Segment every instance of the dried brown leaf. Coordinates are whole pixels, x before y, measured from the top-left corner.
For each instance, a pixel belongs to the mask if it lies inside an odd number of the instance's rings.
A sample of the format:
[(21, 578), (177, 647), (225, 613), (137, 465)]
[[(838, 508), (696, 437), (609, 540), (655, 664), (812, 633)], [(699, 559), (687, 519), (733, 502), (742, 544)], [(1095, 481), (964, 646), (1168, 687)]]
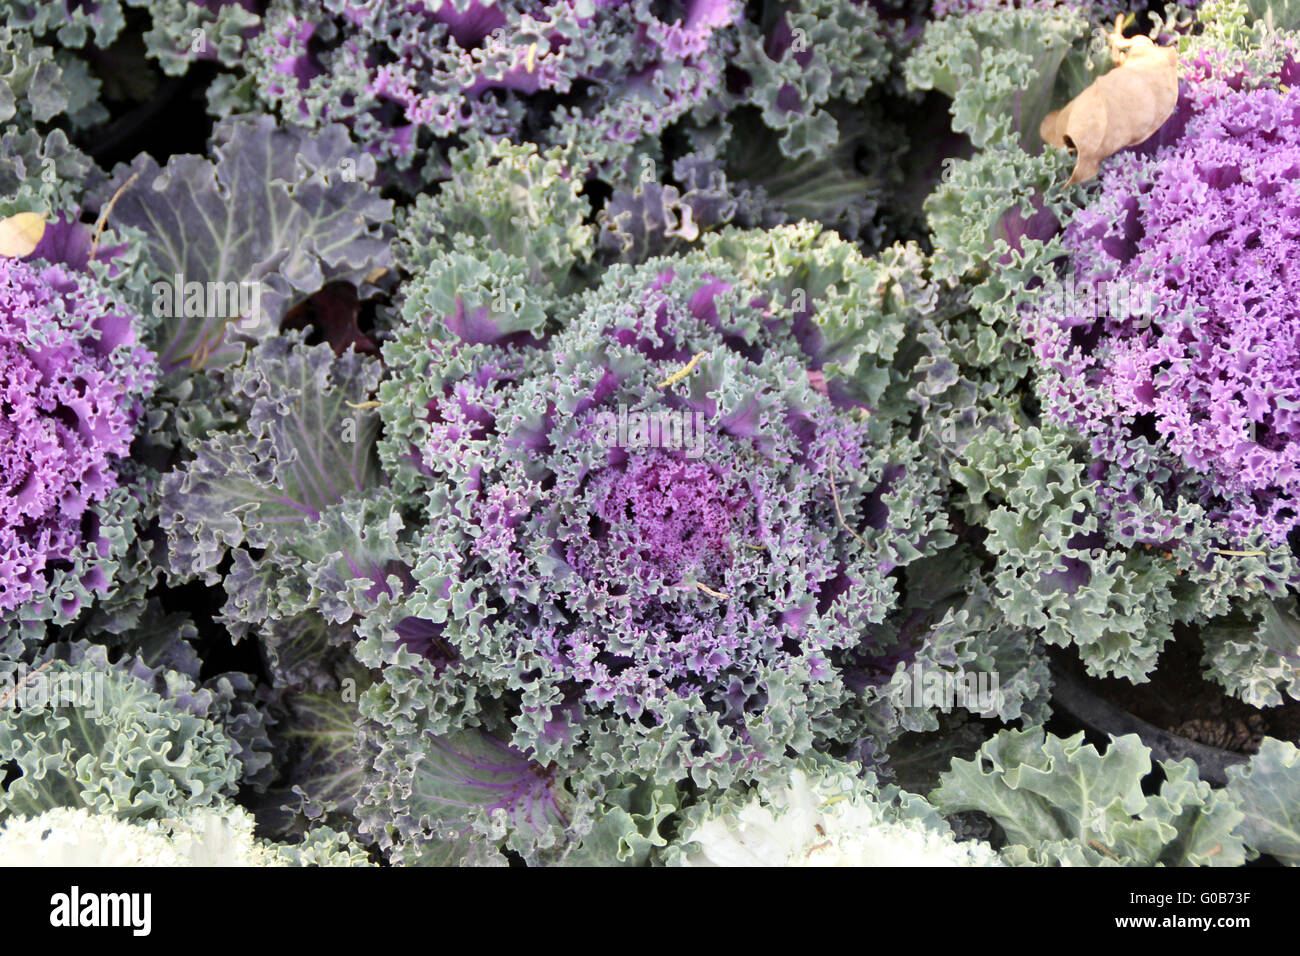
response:
[(1120, 64), (1096, 80), (1062, 109), (1048, 114), (1041, 124), (1040, 135), (1047, 144), (1076, 150), (1076, 166), (1067, 184), (1082, 182), (1096, 175), (1100, 162), (1122, 149), (1139, 144), (1155, 133), (1172, 114), (1178, 98), (1177, 53), (1175, 48), (1158, 46), (1147, 37), (1124, 38), (1117, 33), (1112, 35), (1112, 47)]

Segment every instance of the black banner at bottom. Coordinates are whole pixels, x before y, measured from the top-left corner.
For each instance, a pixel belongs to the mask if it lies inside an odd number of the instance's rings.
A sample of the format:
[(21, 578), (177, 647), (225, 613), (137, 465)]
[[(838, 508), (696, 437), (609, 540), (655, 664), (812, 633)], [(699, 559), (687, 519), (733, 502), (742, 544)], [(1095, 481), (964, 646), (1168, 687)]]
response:
[[(408, 934), (434, 944), (484, 932), (484, 946), (502, 942), (501, 930), (554, 931), (556, 937), (597, 932), (682, 932), (698, 922), (713, 935), (731, 928), (751, 938), (758, 920), (771, 919), (773, 928), (795, 925), (822, 938), (880, 933), (898, 919), (897, 932), (962, 934), (964, 922), (973, 943), (992, 934), (1033, 932), (1040, 940), (1109, 933), (1131, 935), (1198, 933), (1229, 945), (1233, 935), (1291, 925), (1292, 875), (1281, 868), (1248, 867), (1222, 870), (1130, 869), (908, 869), (819, 872), (809, 870), (716, 872), (651, 870), (602, 871), (375, 869), (4, 870), (12, 930), (80, 944), (103, 941), (130, 948), (200, 942), (237, 947), (374, 946), (376, 935)], [(933, 913), (933, 922), (918, 926), (917, 911)]]

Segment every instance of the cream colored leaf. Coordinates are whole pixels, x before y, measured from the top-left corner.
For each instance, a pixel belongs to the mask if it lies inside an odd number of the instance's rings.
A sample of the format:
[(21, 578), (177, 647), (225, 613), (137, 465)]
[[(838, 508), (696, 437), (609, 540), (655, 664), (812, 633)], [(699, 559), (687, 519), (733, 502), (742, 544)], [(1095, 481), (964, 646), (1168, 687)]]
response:
[(0, 220), (0, 256), (20, 258), (30, 255), (36, 248), (44, 234), (45, 228), (45, 216), (34, 212), (22, 212)]

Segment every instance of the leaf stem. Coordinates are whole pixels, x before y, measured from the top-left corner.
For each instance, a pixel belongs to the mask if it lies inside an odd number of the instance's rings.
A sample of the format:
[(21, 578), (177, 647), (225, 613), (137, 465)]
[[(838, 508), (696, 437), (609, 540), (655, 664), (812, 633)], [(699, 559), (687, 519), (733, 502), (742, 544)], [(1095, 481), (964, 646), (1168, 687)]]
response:
[(107, 219), (119, 198), (139, 179), (140, 173), (136, 172), (131, 175), (115, 192), (101, 211), (96, 223), (89, 254), (90, 261), (95, 259), (103, 231), (106, 225)]

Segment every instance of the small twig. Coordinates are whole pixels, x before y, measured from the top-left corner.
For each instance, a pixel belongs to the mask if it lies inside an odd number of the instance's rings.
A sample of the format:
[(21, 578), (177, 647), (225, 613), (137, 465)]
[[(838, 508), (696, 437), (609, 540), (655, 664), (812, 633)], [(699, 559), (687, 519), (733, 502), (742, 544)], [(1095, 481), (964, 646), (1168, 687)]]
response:
[(89, 258), (94, 261), (100, 240), (108, 218), (116, 203), (126, 190), (138, 180), (140, 174), (138, 172), (132, 174), (116, 191), (101, 211), (97, 221), (90, 249)]
[(34, 670), (30, 672), (6, 694), (0, 698), (0, 707), (2, 707), (33, 677), (51, 665), (55, 660), (52, 658)]
[(666, 388), (687, 377), (693, 370), (701, 359), (707, 357), (708, 352), (699, 352), (694, 355), (684, 367), (659, 384), (658, 388)]
[(726, 600), (730, 598), (728, 593), (714, 590), (699, 582), (695, 582), (695, 587), (701, 591), (720, 600)]
[(1114, 860), (1119, 861), (1119, 857), (1099, 842), (1095, 840), (1089, 840), (1089, 846), (1102, 853)]
[(210, 342), (206, 339), (201, 339), (190, 357), (190, 368), (193, 370), (201, 369), (210, 356), (212, 349), (215, 344), (215, 340)]
[(862, 544), (867, 545), (866, 539), (849, 527), (842, 512), (835, 481), (835, 458), (832, 450), (830, 455), (829, 477), (835, 511), (840, 524), (845, 530)]
[(221, 320), (212, 331), (211, 335), (202, 337), (190, 357), (190, 368), (196, 370), (202, 367), (210, 357), (213, 350), (217, 347), (224, 335), (225, 329), (233, 323), (237, 328), (244, 317), (232, 317)]

